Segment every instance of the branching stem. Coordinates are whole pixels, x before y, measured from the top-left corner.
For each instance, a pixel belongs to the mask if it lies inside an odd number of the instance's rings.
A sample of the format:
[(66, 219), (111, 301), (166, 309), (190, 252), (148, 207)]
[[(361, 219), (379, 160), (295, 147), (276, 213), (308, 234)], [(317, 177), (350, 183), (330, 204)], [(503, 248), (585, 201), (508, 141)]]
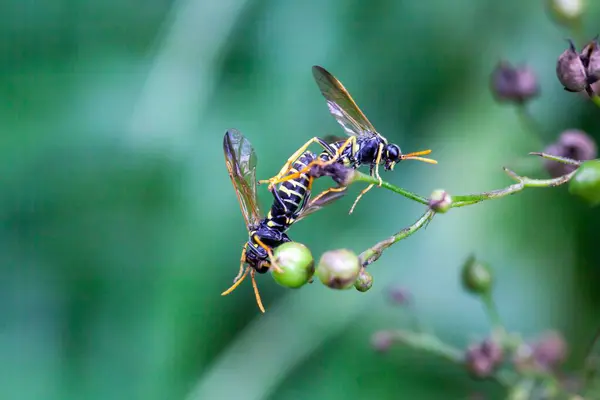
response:
[[(519, 192), (528, 187), (555, 187), (566, 183), (575, 175), (576, 170), (560, 177), (551, 179), (534, 179), (518, 175), (507, 168), (504, 168), (505, 173), (510, 177), (517, 182), (507, 187), (491, 191), (476, 194), (452, 196), (453, 198), (452, 208), (462, 207), (472, 205), (487, 200), (505, 197)], [(428, 223), (436, 213), (428, 208), (426, 212), (413, 224), (403, 229), (389, 238), (379, 242), (362, 252), (360, 258), (364, 268), (380, 258), (384, 250), (401, 240), (410, 236)], [(429, 205), (429, 199), (384, 181), (381, 185), (382, 188), (392, 191), (414, 201), (425, 205)], [(535, 155), (547, 159), (571, 165), (580, 165), (579, 161), (537, 152), (533, 152), (529, 155)], [(379, 181), (376, 178), (357, 171), (352, 179), (352, 183), (362, 182), (379, 185)]]

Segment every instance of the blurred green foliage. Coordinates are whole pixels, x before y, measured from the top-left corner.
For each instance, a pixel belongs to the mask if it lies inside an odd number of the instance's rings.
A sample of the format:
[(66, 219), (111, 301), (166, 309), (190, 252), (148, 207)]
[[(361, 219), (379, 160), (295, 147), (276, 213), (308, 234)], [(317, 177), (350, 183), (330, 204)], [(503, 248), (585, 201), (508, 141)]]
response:
[[(259, 315), (249, 283), (224, 299), (220, 296), (237, 272), (241, 245), (248, 238), (223, 161), (221, 141), (226, 128), (239, 128), (257, 147), (260, 179), (272, 176), (291, 153), (313, 135), (341, 133), (311, 77), (312, 64), (324, 65), (343, 82), (380, 132), (407, 151), (433, 148), (437, 166), (406, 162), (384, 179), (425, 195), (440, 187), (456, 194), (494, 189), (509, 182), (499, 168), (504, 165), (531, 176), (544, 176), (540, 161), (526, 159), (527, 152), (541, 150), (544, 144), (523, 129), (513, 109), (494, 103), (488, 89), (488, 76), (498, 59), (529, 63), (539, 75), (543, 95), (531, 108), (552, 141), (564, 128), (578, 127), (600, 139), (598, 109), (580, 97), (564, 92), (555, 77), (555, 60), (565, 47), (568, 33), (550, 22), (540, 1), (315, 1), (294, 2), (223, 0), (141, 1), (5, 0), (0, 8), (0, 135), (2, 189), (0, 193), (0, 316), (0, 398), (14, 399), (342, 399), (378, 398), (463, 399), (477, 391), (500, 397), (498, 386), (471, 381), (460, 368), (409, 350), (396, 349), (383, 357), (369, 349), (369, 336), (378, 329), (403, 326), (403, 314), (385, 301), (387, 287), (399, 283), (412, 291), (420, 318), (451, 342), (461, 347), (486, 332), (487, 324), (481, 306), (461, 290), (459, 278), (462, 260), (473, 250), (495, 268), (499, 308), (510, 328), (528, 335), (550, 327), (562, 329), (572, 346), (571, 365), (578, 366), (598, 324), (600, 261), (597, 245), (598, 212), (569, 196), (565, 188), (537, 190), (440, 215), (427, 229), (393, 247), (371, 269), (375, 283), (368, 293), (332, 291), (316, 283), (297, 291), (284, 289), (265, 276), (258, 278), (267, 313)], [(349, 217), (350, 197), (291, 228), (290, 237), (309, 246), (317, 259), (326, 250), (345, 247), (358, 252), (416, 220), (423, 208), (384, 190), (372, 190)], [(597, 33), (590, 24), (600, 18), (600, 7), (595, 5), (585, 17), (590, 38)], [(270, 195), (262, 189), (261, 200), (266, 208)]]

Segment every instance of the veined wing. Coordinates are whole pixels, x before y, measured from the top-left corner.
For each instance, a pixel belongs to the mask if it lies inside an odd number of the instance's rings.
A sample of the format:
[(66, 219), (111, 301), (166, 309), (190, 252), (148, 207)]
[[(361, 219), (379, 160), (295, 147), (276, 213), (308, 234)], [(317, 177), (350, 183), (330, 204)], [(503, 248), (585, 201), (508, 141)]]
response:
[(297, 222), (309, 215), (315, 212), (339, 199), (346, 195), (347, 188), (343, 188), (342, 190), (329, 192), (322, 196), (311, 199), (300, 214), (296, 219), (296, 223)]
[(359, 108), (349, 93), (342, 84), (342, 83), (326, 70), (319, 66), (313, 66), (312, 70), (314, 78), (322, 94), (326, 99), (330, 112), (344, 129), (348, 135), (355, 136), (360, 136), (369, 132), (374, 133), (377, 131)]
[(258, 204), (256, 194), (256, 165), (257, 159), (254, 149), (248, 139), (243, 136), (240, 132), (234, 129), (230, 129), (225, 134), (223, 144), (226, 165), (240, 205), (241, 210), (247, 226), (255, 224), (261, 220), (261, 213)]

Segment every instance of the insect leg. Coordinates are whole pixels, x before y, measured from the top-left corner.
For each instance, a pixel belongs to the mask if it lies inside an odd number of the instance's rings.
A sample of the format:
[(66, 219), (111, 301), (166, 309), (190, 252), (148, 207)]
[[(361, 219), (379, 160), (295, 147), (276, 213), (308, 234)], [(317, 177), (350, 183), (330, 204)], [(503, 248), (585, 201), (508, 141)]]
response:
[[(384, 147), (382, 143), (378, 147), (377, 159), (376, 157), (375, 164), (371, 166), (370, 175), (375, 177), (380, 181), (378, 186), (382, 186), (382, 180), (379, 174), (379, 164), (381, 160), (383, 149)], [(365, 194), (370, 190), (371, 190), (374, 184), (370, 184), (368, 187), (361, 191), (361, 192), (354, 202), (348, 214), (352, 214), (356, 206), (361, 198)]]
[(384, 147), (383, 143), (380, 143), (378, 149), (377, 158), (376, 156), (375, 165), (375, 176), (378, 180), (379, 182), (378, 186), (381, 187), (382, 183), (382, 179), (379, 174), (379, 165), (381, 161), (383, 151)]
[(267, 252), (268, 255), (271, 263), (271, 268), (278, 272), (282, 272), (282, 270), (277, 264), (271, 248), (264, 243), (257, 235), (254, 235), (253, 238), (254, 241)]
[(324, 191), (318, 195), (313, 199), (313, 203), (317, 202), (324, 196), (332, 192), (341, 192), (347, 189), (347, 187), (343, 186), (339, 186), (341, 187), (333, 187), (328, 189)]
[(244, 264), (246, 261), (246, 252), (248, 244), (247, 242), (246, 242), (243, 247), (243, 248), (240, 260), (240, 266), (238, 274), (236, 276), (233, 281), (234, 283), (238, 281), (241, 277), (243, 275), (244, 269)]
[[(250, 268), (246, 268), (240, 279), (235, 282), (232, 286), (221, 294), (223, 296), (230, 294), (233, 291), (242, 283), (248, 274), (248, 272), (252, 269)], [(252, 271), (254, 272), (253, 268)]]
[(315, 143), (319, 144), (327, 150), (331, 150), (331, 147), (319, 137), (313, 137), (302, 146), (290, 157), (288, 159), (277, 175), (269, 179), (265, 180), (261, 180), (257, 183), (261, 184), (265, 183), (269, 183), (269, 190), (271, 190), (274, 184), (279, 183), (281, 178), (287, 174), (291, 168), (293, 163), (302, 155), (311, 144)]
[(356, 141), (356, 136), (351, 136), (343, 145), (338, 148), (335, 154), (327, 161), (323, 161), (318, 159), (313, 161), (307, 166), (301, 170), (295, 173), (283, 176), (276, 180), (271, 183), (276, 184), (289, 180), (298, 178), (301, 175), (307, 173), (311, 170), (313, 166), (320, 166), (322, 167), (333, 164), (338, 161), (341, 156), (343, 152), (349, 145), (353, 146)]
[(257, 284), (255, 278), (255, 273), (256, 273), (254, 269), (252, 269), (251, 272), (251, 279), (256, 299), (258, 307), (262, 313), (265, 313), (265, 310), (261, 300), (261, 298), (259, 293)]

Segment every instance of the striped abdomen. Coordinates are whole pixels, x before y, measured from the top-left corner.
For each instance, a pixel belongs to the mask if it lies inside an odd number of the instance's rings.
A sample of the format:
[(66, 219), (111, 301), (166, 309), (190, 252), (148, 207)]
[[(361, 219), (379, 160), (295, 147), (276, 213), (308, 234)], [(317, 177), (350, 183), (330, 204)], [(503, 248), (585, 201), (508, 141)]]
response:
[[(284, 231), (291, 225), (307, 201), (310, 194), (310, 188), (311, 180), (307, 174), (303, 173), (297, 178), (282, 182), (277, 188), (277, 193), (275, 193), (275, 200), (267, 217), (267, 226)], [(307, 151), (300, 156), (293, 164), (290, 170), (289, 174), (293, 174), (298, 172), (310, 164), (315, 158), (314, 154)]]

